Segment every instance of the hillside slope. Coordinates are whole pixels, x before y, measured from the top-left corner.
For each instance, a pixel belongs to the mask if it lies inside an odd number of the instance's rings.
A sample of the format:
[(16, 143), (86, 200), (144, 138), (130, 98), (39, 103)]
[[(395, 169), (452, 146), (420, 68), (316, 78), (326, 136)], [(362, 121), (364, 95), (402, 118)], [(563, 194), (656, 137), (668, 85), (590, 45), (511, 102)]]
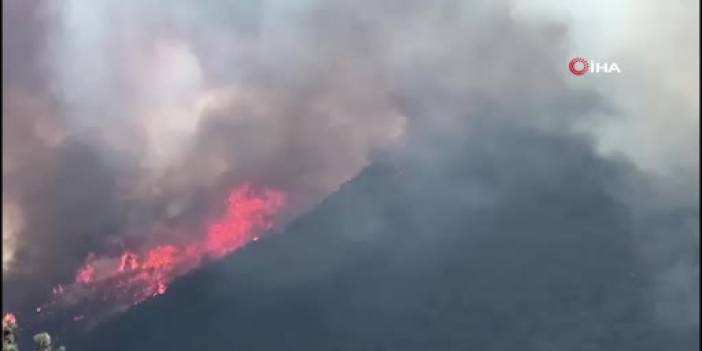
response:
[(651, 277), (638, 253), (637, 228), (628, 208), (616, 194), (637, 179), (636, 173), (625, 164), (598, 158), (587, 142), (528, 130), (482, 129), (480, 133), (463, 138), (433, 142), (375, 163), (306, 215), (290, 224), (283, 232), (254, 243), (231, 256), (175, 283), (168, 294), (143, 304), (91, 333), (89, 339), (75, 340), (72, 349), (109, 351), (198, 350), (587, 350), (693, 350), (699, 343), (694, 330), (666, 328), (655, 319)]

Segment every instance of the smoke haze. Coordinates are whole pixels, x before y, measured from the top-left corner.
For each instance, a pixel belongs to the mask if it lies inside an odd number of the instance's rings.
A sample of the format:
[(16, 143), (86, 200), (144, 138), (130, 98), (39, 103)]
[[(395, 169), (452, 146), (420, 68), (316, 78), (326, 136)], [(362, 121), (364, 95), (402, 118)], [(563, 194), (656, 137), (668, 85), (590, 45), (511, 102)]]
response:
[[(454, 159), (441, 156), (453, 142), (475, 136), (476, 157), (495, 158), (497, 173), (510, 173), (508, 157), (518, 157), (522, 145), (494, 129), (523, 128), (530, 134), (580, 141), (583, 153), (627, 168), (611, 186), (612, 200), (622, 205), (637, 234), (630, 245), (642, 258), (642, 267), (657, 283), (650, 289), (661, 325), (685, 329), (698, 326), (698, 260), (699, 213), (699, 2), (681, 1), (664, 6), (655, 1), (591, 1), (567, 5), (557, 1), (377, 1), (372, 4), (347, 1), (169, 1), (103, 0), (35, 1), (3, 0), (3, 309), (28, 313), (45, 300), (55, 285), (71, 281), (90, 253), (117, 258), (119, 249), (185, 241), (221, 211), (231, 188), (246, 181), (285, 191), (289, 201), (280, 221), (284, 223), (310, 210), (376, 160), (412, 153), (413, 162), (441, 175)], [(573, 77), (566, 64), (574, 56), (619, 63), (622, 74)], [(528, 178), (535, 182), (562, 182), (567, 192), (570, 165), (538, 158)], [(470, 201), (495, 201), (487, 188), (460, 189)], [(520, 191), (509, 183), (494, 194)], [(483, 127), (495, 140), (479, 139)]]

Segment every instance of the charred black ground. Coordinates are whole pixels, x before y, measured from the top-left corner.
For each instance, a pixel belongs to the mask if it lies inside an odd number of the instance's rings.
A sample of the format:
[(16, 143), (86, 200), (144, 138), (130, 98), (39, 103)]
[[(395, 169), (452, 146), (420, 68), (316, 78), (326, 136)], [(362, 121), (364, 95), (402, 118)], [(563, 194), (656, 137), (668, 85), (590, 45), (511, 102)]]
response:
[[(457, 140), (447, 140), (441, 145), (425, 145), (424, 151), (438, 154), (437, 163), (426, 163), (419, 154), (394, 155), (373, 165), (331, 197), (276, 236), (254, 243), (232, 256), (174, 284), (170, 292), (139, 307), (86, 335), (71, 341), (74, 350), (357, 350), (662, 350), (692, 350), (700, 343), (696, 330), (668, 328), (656, 321), (653, 276), (635, 248), (650, 235), (611, 189), (639, 178), (634, 169), (625, 163), (604, 160), (594, 155), (587, 141), (516, 128), (485, 128)], [(496, 149), (490, 146), (499, 141), (516, 147)]]

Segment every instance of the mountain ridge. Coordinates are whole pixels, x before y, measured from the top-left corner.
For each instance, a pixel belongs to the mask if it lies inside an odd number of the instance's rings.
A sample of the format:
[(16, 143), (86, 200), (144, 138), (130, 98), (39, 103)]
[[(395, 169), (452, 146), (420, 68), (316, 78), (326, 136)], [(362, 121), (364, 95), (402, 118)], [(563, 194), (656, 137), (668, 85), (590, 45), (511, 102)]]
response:
[[(610, 192), (611, 183), (636, 178), (628, 165), (598, 157), (586, 141), (515, 129), (467, 135), (424, 153), (404, 153), (391, 160), (374, 163), (307, 214), (291, 222), (282, 232), (254, 242), (236, 253), (174, 283), (167, 295), (156, 298), (97, 328), (77, 349), (84, 350), (288, 350), (503, 350), (511, 347), (526, 350), (637, 350), (682, 349), (699, 343), (693, 331), (667, 329), (656, 322), (650, 297), (652, 280), (637, 252), (630, 210)], [(499, 137), (509, 136), (503, 142), (520, 144), (519, 152), (503, 152), (491, 147)]]

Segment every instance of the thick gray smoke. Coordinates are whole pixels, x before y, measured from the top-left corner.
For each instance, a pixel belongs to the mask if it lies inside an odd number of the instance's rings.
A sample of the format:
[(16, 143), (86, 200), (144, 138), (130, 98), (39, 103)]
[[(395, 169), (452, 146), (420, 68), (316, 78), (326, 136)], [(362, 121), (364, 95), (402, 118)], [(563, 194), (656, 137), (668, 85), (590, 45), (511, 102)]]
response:
[[(697, 82), (688, 78), (698, 58), (697, 10), (680, 10), (700, 6), (689, 0), (664, 13), (665, 26), (653, 31), (645, 22), (656, 13), (654, 0), (616, 6), (592, 1), (587, 9), (564, 6), (554, 1), (414, 1), (387, 0), (361, 4), (350, 1), (125, 1), (109, 0), (33, 1), (3, 0), (3, 273), (4, 309), (40, 301), (55, 283), (70, 280), (89, 252), (109, 253), (124, 242), (144, 243), (154, 227), (176, 225), (197, 230), (237, 183), (248, 181), (287, 191), (290, 201), (287, 219), (309, 209), (367, 166), (378, 152), (390, 147), (405, 147), (430, 160), (436, 157), (418, 143), (434, 142), (480, 128), (470, 117), (492, 118), (569, 137), (577, 133), (590, 137), (603, 155), (636, 166), (655, 187), (644, 193), (633, 183), (616, 190), (619, 198), (646, 227), (659, 230), (641, 239), (640, 248), (660, 282), (659, 311), (665, 323), (697, 324), (696, 316), (675, 317), (696, 307), (698, 258), (683, 249), (698, 242), (698, 117)], [(622, 74), (574, 77), (567, 71), (567, 61), (576, 54), (620, 63)], [(601, 36), (594, 43), (586, 29), (598, 21), (626, 27), (629, 37)], [(666, 223), (660, 219), (673, 212), (689, 213), (687, 223)], [(650, 56), (642, 38), (653, 38), (664, 47)], [(678, 63), (660, 52), (695, 60)], [(496, 142), (490, 148), (513, 147), (509, 142)], [(680, 36), (672, 23), (680, 23), (686, 36)]]
[[(8, 248), (5, 270), (9, 278), (38, 274), (52, 282), (69, 279), (90, 250), (108, 250), (127, 236), (143, 236), (152, 232), (149, 228), (169, 219), (197, 226), (210, 205), (222, 204), (232, 186), (245, 181), (287, 191), (290, 217), (310, 207), (366, 166), (373, 150), (401, 139), (406, 120), (391, 104), (375, 66), (356, 67), (355, 58), (328, 48), (317, 49), (309, 33), (291, 34), (293, 24), (281, 10), (237, 5), (178, 3), (163, 9), (158, 3), (76, 1), (62, 4), (40, 4), (27, 11), (50, 30), (40, 38), (45, 45), (35, 49), (31, 71), (40, 70), (44, 73), (41, 91), (20, 91), (11, 84), (3, 95), (8, 101), (4, 120), (8, 130), (4, 197), (8, 227), (4, 232)], [(21, 272), (28, 267), (53, 267), (51, 271)], [(234, 14), (242, 20), (231, 20), (224, 14)], [(22, 36), (21, 27), (9, 33)], [(285, 33), (299, 37), (285, 39)], [(17, 134), (21, 127), (28, 135)]]

